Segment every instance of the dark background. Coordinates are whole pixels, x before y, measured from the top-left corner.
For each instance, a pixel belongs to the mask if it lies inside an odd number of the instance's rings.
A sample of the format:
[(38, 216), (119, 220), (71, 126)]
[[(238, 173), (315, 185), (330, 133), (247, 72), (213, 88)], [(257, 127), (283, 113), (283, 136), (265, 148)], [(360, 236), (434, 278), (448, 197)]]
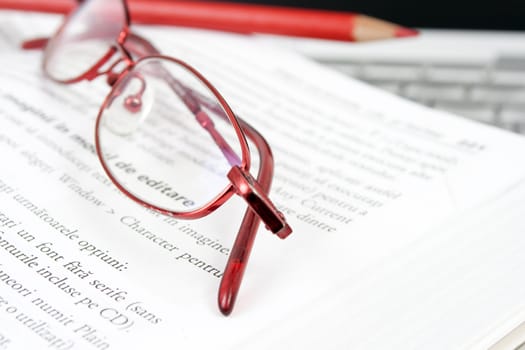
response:
[(496, 0), (489, 2), (485, 0), (476, 1), (472, 0), (434, 0), (430, 1), (400, 0), (349, 0), (345, 1), (337, 0), (230, 0), (236, 2), (264, 4), (349, 11), (361, 13), (384, 19), (411, 27), (442, 28), (525, 30), (525, 0)]

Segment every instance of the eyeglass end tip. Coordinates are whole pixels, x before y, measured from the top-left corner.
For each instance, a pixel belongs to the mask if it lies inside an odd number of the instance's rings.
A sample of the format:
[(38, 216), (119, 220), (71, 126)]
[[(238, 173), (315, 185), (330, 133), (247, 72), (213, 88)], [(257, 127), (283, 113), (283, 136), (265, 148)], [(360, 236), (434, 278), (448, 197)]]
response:
[(290, 226), (285, 221), (284, 225), (276, 234), (279, 238), (284, 239), (288, 237), (292, 232), (292, 230)]
[(220, 294), (218, 304), (220, 312), (225, 316), (229, 316), (233, 310), (234, 302), (230, 296), (226, 295), (227, 296), (221, 296)]

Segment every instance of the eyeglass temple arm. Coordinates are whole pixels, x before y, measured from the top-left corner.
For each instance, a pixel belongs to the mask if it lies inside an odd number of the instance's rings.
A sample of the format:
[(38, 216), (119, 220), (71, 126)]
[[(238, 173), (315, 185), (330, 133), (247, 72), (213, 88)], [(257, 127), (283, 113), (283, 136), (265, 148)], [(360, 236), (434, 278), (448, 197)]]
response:
[[(278, 226), (282, 225), (277, 234), (280, 238), (284, 239), (292, 232), (284, 218), (271, 202), (262, 204), (257, 202), (263, 198), (267, 198), (273, 176), (273, 158), (270, 147), (262, 136), (246, 122), (238, 118), (240, 124), (247, 136), (254, 142), (259, 153), (260, 163), (256, 181), (246, 172), (242, 172), (238, 167), (234, 167), (228, 175), (233, 184), (238, 184), (236, 190), (249, 204), (244, 216), (238, 233), (225, 268), (224, 274), (219, 287), (218, 302), (219, 308), (224, 315), (228, 315), (232, 312), (249, 258), (260, 222), (264, 219), (268, 229), (276, 229), (268, 227), (269, 219), (264, 217), (264, 213), (277, 213), (280, 217), (273, 222)], [(253, 193), (254, 185), (257, 190), (263, 192), (257, 194)], [(270, 210), (265, 205), (269, 205), (274, 208)], [(260, 204), (263, 208), (255, 208)]]
[(49, 39), (50, 38), (36, 38), (25, 40), (21, 43), (21, 48), (25, 50), (36, 49), (42, 49), (46, 46)]

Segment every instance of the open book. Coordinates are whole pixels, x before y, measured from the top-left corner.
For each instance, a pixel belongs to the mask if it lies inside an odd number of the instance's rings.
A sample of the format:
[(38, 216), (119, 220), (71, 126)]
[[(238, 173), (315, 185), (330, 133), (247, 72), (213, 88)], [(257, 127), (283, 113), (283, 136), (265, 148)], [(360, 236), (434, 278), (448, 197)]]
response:
[(138, 27), (164, 54), (179, 57), (196, 67), (220, 90), (235, 112), (265, 135), (277, 160), (271, 196), (295, 230), (284, 242), (260, 229), (234, 313), (226, 319), (216, 308), (216, 294), (220, 276), (246, 206), (236, 198), (206, 218), (189, 221), (176, 220), (142, 208), (120, 194), (107, 179), (93, 151), (94, 118), (109, 88), (102, 81), (65, 86), (48, 81), (41, 72), (41, 52), (21, 52), (11, 40), (52, 34), (59, 18), (1, 12), (2, 53), (0, 60), (0, 151), (2, 162), (0, 182), (0, 349), (300, 349), (487, 348), (525, 319), (525, 285), (523, 281), (525, 226), (522, 217), (525, 207), (525, 138), (427, 109), (339, 75), (292, 54), (271, 49), (246, 37), (201, 31)]

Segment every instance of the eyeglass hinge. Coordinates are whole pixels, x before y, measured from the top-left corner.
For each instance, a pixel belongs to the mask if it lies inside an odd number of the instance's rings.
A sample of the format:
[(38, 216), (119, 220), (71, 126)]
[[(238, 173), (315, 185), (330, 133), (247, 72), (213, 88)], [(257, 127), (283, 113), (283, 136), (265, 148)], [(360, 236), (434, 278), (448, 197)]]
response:
[(292, 231), (291, 227), (288, 225), (284, 216), (274, 205), (270, 200), (261, 186), (253, 177), (250, 173), (234, 165), (227, 175), (231, 182), (237, 194), (244, 198), (250, 207), (261, 219), (265, 224), (267, 228), (279, 237), (283, 239), (287, 237)]

